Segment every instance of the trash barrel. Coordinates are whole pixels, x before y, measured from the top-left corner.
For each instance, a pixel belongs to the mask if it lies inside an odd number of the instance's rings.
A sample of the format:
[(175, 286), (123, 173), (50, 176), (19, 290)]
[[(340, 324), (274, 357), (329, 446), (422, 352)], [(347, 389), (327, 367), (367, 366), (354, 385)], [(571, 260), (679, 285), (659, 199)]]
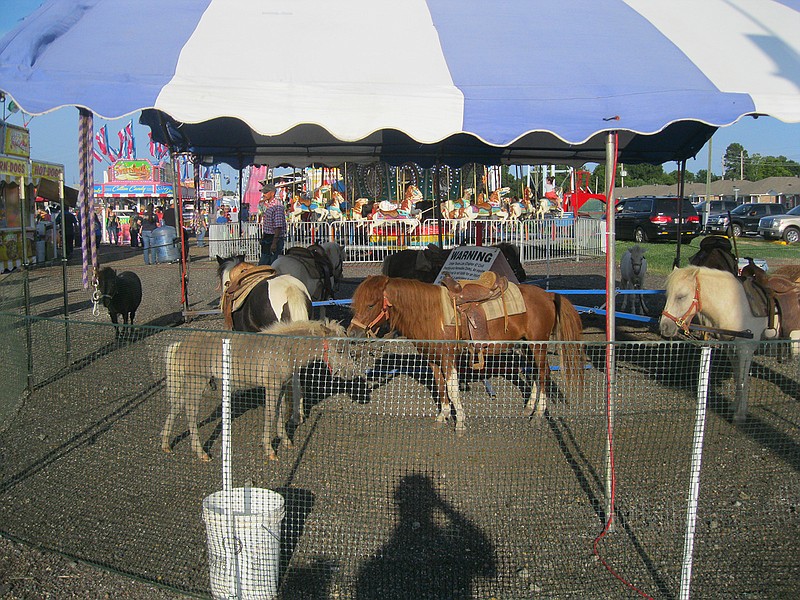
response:
[(246, 487), (217, 492), (206, 497), (203, 501), (203, 518), (206, 526), (211, 593), (214, 599), (233, 598), (260, 600), (275, 598), (277, 594), (279, 569), (281, 525), (285, 512), (284, 498), (277, 492), (266, 489)]
[(167, 263), (179, 261), (181, 256), (180, 249), (180, 240), (178, 237), (176, 228), (171, 226), (162, 226), (154, 230), (152, 236), (152, 243), (156, 253), (156, 262), (161, 263)]

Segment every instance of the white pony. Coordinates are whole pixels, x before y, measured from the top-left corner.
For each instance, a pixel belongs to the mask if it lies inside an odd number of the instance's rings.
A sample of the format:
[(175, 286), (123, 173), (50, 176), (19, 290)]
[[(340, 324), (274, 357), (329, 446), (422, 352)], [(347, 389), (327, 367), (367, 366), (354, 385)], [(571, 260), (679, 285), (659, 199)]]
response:
[[(767, 327), (767, 318), (753, 316), (742, 284), (734, 275), (726, 271), (702, 267), (690, 266), (673, 270), (667, 278), (666, 291), (666, 304), (659, 322), (660, 332), (663, 337), (673, 337), (681, 331), (687, 334), (695, 316), (699, 325), (710, 330), (715, 339), (730, 341), (735, 339), (736, 343), (726, 345), (734, 376), (735, 391), (734, 421), (742, 424), (746, 419), (749, 388), (749, 373), (754, 354)], [(732, 334), (750, 331), (752, 339)]]
[[(644, 286), (644, 281), (647, 269), (647, 262), (644, 256), (646, 250), (637, 244), (626, 250), (620, 261), (621, 281), (622, 288), (626, 290), (641, 290)], [(623, 294), (620, 310), (626, 310), (630, 302), (633, 313), (637, 314), (637, 309), (641, 308), (641, 314), (646, 314), (648, 310), (642, 294)]]

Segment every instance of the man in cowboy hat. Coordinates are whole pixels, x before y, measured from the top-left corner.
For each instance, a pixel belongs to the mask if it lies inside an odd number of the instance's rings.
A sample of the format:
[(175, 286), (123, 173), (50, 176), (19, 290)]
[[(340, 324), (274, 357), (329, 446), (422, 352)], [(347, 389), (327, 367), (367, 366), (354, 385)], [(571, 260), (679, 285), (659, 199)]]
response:
[(283, 205), (276, 197), (276, 187), (265, 180), (261, 180), (261, 187), (262, 201), (266, 206), (263, 215), (262, 226), (261, 253), (259, 265), (270, 265), (277, 257), (283, 253), (286, 224), (285, 211)]

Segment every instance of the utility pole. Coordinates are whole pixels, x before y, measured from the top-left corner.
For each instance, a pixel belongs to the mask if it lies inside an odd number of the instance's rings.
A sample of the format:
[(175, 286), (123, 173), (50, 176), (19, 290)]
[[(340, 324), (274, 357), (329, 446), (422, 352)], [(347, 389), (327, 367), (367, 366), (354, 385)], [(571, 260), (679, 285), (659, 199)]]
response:
[(743, 173), (744, 167), (744, 151), (743, 149), (740, 153), (740, 180), (744, 179)]

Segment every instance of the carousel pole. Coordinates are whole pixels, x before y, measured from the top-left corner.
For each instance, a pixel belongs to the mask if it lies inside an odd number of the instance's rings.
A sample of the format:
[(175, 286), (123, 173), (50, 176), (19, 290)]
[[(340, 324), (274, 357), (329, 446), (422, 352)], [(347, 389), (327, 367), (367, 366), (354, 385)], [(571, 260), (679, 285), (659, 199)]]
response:
[(439, 196), (440, 192), (439, 185), (440, 162), (437, 160), (434, 167), (433, 180), (433, 208), (437, 221), (437, 231), (438, 245), (440, 249), (443, 249), (443, 227)]
[(681, 244), (683, 216), (683, 200), (685, 189), (685, 166), (686, 162), (684, 158), (678, 164), (679, 175), (678, 188), (678, 214), (677, 233), (676, 254), (675, 259), (673, 264), (673, 268), (680, 268), (680, 257), (682, 242)]

